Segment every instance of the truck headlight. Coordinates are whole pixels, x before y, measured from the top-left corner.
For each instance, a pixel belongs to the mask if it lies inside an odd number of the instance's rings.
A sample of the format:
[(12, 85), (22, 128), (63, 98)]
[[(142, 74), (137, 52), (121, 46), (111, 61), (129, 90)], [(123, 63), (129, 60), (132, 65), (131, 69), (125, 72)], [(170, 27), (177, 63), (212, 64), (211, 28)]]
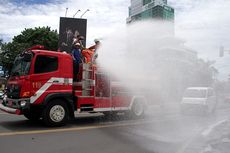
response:
[(25, 101), (21, 101), (20, 104), (21, 107), (27, 106), (26, 105), (27, 102)]
[(4, 94), (3, 97), (3, 101), (5, 102), (7, 98), (7, 95)]

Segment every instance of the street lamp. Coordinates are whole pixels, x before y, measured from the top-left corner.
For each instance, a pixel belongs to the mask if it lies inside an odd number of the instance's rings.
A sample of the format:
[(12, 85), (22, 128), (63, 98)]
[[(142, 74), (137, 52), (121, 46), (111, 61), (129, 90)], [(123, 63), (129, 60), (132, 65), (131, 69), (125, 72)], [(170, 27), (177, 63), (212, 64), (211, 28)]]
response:
[(67, 15), (68, 7), (67, 9), (66, 7), (65, 18)]
[(75, 17), (77, 13), (81, 11), (80, 9), (73, 15), (73, 19)]
[(82, 18), (84, 14), (87, 14), (85, 13), (91, 10), (87, 9), (81, 16), (80, 18)]

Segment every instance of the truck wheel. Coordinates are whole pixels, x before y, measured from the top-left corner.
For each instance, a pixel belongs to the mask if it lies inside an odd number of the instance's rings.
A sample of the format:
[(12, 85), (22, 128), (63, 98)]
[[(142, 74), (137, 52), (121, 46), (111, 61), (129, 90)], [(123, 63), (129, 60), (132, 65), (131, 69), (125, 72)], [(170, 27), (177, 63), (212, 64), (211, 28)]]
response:
[(143, 101), (139, 100), (141, 99), (136, 99), (133, 104), (131, 110), (131, 117), (134, 118), (140, 118), (144, 116), (144, 110), (145, 110)]
[(32, 111), (27, 111), (23, 113), (24, 116), (31, 121), (38, 121), (41, 117), (41, 113), (40, 112)]
[(42, 117), (44, 122), (47, 126), (62, 126), (66, 124), (69, 118), (69, 113), (68, 108), (64, 101), (60, 100), (51, 100), (43, 111)]

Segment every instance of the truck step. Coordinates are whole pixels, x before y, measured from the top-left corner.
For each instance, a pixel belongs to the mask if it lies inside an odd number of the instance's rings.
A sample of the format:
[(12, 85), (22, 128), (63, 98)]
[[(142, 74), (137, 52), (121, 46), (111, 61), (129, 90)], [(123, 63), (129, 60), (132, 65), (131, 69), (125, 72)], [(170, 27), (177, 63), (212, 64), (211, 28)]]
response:
[(86, 111), (93, 111), (93, 104), (81, 104), (80, 106), (80, 110), (81, 112)]
[(94, 99), (94, 96), (79, 96), (79, 98), (90, 98)]
[(82, 89), (88, 91), (94, 90), (91, 88), (84, 88), (86, 89)]
[(82, 90), (75, 90), (74, 95), (77, 96), (82, 96)]
[(94, 71), (91, 69), (82, 69), (85, 71), (90, 72)]

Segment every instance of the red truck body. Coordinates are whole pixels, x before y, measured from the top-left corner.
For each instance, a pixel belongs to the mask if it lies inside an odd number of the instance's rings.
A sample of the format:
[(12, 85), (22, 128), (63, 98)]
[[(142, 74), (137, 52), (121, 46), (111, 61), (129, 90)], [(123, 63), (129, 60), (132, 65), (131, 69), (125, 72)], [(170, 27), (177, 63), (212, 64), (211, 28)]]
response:
[(30, 120), (35, 120), (42, 119), (48, 126), (57, 126), (64, 125), (70, 117), (74, 117), (74, 112), (77, 111), (78, 113), (85, 112), (93, 113), (96, 112), (101, 112), (105, 114), (109, 112), (128, 112), (138, 117), (143, 115), (144, 111), (145, 99), (142, 95), (129, 92), (125, 87), (123, 87), (119, 81), (113, 81), (108, 73), (92, 64), (81, 64), (79, 73), (76, 82), (73, 82), (73, 60), (71, 55), (65, 53), (59, 52), (36, 49), (33, 48), (22, 54), (17, 57), (10, 77), (7, 84), (6, 96), (3, 98), (3, 102), (0, 106), (0, 109), (6, 112), (20, 115), (22, 114)]

